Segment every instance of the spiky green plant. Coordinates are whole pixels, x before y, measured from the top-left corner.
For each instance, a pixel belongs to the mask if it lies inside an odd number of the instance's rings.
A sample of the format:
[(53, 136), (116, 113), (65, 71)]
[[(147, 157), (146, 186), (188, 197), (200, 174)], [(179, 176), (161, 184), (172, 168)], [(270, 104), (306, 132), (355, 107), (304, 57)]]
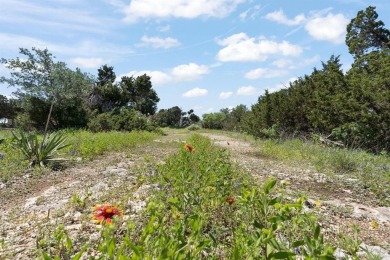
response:
[(21, 130), (19, 130), (18, 133), (12, 132), (13, 138), (13, 147), (21, 152), (24, 156), (26, 160), (29, 160), (29, 166), (38, 166), (43, 167), (47, 165), (49, 161), (55, 161), (64, 160), (64, 158), (55, 157), (58, 155), (58, 151), (70, 145), (69, 144), (65, 144), (66, 138), (62, 133), (53, 133), (43, 137), (44, 138), (40, 141), (37, 134), (33, 133), (25, 133)]

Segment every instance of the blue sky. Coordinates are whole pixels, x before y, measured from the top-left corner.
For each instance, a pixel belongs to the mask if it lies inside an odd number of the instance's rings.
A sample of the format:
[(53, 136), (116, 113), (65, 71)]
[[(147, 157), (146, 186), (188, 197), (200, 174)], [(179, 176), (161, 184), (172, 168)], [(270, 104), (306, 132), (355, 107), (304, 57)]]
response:
[[(118, 78), (124, 75), (139, 75), (145, 73), (152, 77), (153, 86), (161, 100), (158, 105), (158, 109), (178, 106), (186, 111), (192, 108), (199, 115), (242, 104), (250, 107), (267, 88), (272, 92), (287, 86), (289, 81), (312, 72), (314, 67), (321, 68), (321, 61), (327, 61), (332, 54), (340, 56), (344, 71), (348, 70), (353, 60), (344, 42), (346, 26), (357, 13), (370, 5), (375, 6), (380, 19), (390, 28), (390, 0), (328, 0), (324, 1), (304, 0), (257, 0), (90, 0), (0, 0), (0, 58), (14, 58), (19, 56), (19, 48), (46, 48), (55, 55), (58, 61), (64, 61), (72, 68), (80, 67), (83, 71), (97, 75), (97, 69), (104, 64), (112, 65)], [(15, 89), (0, 84), (0, 94), (9, 96)], [(0, 76), (7, 76), (9, 71), (1, 64)]]

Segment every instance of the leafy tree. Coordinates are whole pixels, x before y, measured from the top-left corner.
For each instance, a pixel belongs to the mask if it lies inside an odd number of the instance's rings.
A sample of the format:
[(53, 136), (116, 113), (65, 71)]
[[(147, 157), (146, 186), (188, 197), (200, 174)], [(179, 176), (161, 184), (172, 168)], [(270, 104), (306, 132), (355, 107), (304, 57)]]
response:
[[(31, 50), (20, 48), (20, 53), (27, 57), (24, 60), (18, 57), (14, 59), (6, 59), (2, 58), (1, 61), (6, 67), (12, 71), (9, 78), (3, 77), (0, 78), (0, 83), (6, 83), (10, 86), (18, 87), (16, 94), (21, 101), (21, 108), (29, 115), (35, 114), (35, 109), (31, 101), (42, 103), (42, 107), (45, 103), (48, 115), (45, 130), (49, 125), (53, 126), (56, 125), (60, 127), (69, 127), (62, 125), (60, 126), (56, 117), (51, 117), (55, 103), (61, 112), (72, 106), (79, 106), (82, 101), (90, 91), (91, 81), (91, 77), (83, 73), (78, 69), (74, 71), (66, 67), (65, 62), (55, 62), (54, 57), (47, 49), (43, 50), (35, 48)], [(35, 121), (36, 125), (42, 126), (44, 121)], [(73, 114), (69, 117), (77, 116), (77, 114)], [(75, 113), (80, 112), (76, 108)]]
[(17, 105), (17, 104), (16, 100), (12, 99), (8, 99), (6, 96), (0, 95), (0, 118), (4, 118), (13, 119), (15, 118), (17, 113), (19, 109)]
[(121, 90), (115, 83), (116, 76), (113, 68), (106, 65), (104, 65), (98, 69), (98, 78), (96, 84), (93, 89), (89, 96), (89, 105), (90, 109), (99, 111), (97, 113), (102, 113), (111, 111), (115, 108), (118, 108), (124, 105), (124, 101), (122, 95)]
[(222, 112), (219, 112), (215, 113), (211, 113), (205, 114), (203, 115), (202, 126), (203, 128), (216, 129), (223, 129), (225, 120), (226, 118), (226, 114)]
[(390, 49), (390, 31), (384, 27), (384, 23), (380, 20), (378, 22), (378, 15), (375, 10), (375, 7), (369, 6), (364, 11), (362, 10), (358, 12), (356, 17), (351, 20), (347, 27), (346, 43), (349, 49), (349, 51), (356, 59), (374, 50)]
[(145, 74), (140, 76), (135, 79), (132, 77), (123, 76), (120, 83), (123, 93), (124, 101), (128, 107), (132, 108), (140, 112), (145, 115), (154, 115), (157, 109), (157, 104), (160, 100), (156, 92), (152, 88), (151, 78)]

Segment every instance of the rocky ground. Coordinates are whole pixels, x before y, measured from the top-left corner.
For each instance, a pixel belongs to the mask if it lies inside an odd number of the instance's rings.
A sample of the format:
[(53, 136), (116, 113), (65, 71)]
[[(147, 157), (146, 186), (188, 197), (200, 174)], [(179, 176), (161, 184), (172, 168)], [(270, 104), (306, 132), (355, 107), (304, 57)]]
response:
[[(99, 238), (99, 232), (91, 221), (92, 205), (106, 203), (121, 205), (127, 205), (130, 201), (132, 206), (125, 210), (128, 216), (134, 215), (145, 206), (145, 199), (153, 188), (145, 183), (147, 176), (153, 174), (157, 164), (162, 162), (167, 156), (175, 152), (190, 134), (171, 133), (158, 139), (151, 143), (118, 153), (108, 154), (96, 160), (78, 163), (61, 171), (55, 171), (39, 175), (28, 174), (0, 186), (0, 195), (2, 201), (0, 207), (0, 259), (35, 259), (37, 247), (44, 249), (50, 247), (50, 235), (55, 227), (62, 224), (69, 234), (80, 243), (91, 242)], [(329, 176), (306, 165), (292, 165), (268, 158), (259, 157), (258, 148), (245, 141), (223, 135), (207, 134), (215, 143), (231, 151), (232, 158), (242, 170), (250, 172), (259, 183), (270, 176), (291, 182), (287, 195), (293, 198), (306, 194), (307, 198), (307, 210), (317, 214), (327, 238), (334, 241), (342, 231), (351, 234), (354, 225), (360, 228), (359, 236), (365, 247), (386, 259), (390, 259), (390, 208), (376, 207), (371, 193), (354, 188), (356, 180), (338, 176)], [(340, 257), (342, 259), (343, 252), (338, 249)], [(117, 201), (123, 197), (127, 201)], [(88, 252), (91, 256), (97, 252)]]

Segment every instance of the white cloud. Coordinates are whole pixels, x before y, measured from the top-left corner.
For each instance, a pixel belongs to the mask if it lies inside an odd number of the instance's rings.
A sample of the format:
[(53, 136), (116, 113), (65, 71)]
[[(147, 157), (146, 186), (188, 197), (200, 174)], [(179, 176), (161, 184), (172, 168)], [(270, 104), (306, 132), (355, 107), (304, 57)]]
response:
[(268, 78), (272, 78), (284, 76), (289, 73), (288, 72), (287, 70), (273, 70), (265, 68), (266, 69), (260, 68), (249, 71), (245, 74), (245, 78), (249, 79)]
[(239, 17), (242, 21), (243, 20), (249, 19), (247, 18), (253, 19), (257, 17), (261, 10), (261, 5), (257, 5), (255, 6), (250, 8), (243, 12), (239, 14)]
[(285, 68), (292, 64), (293, 62), (292, 60), (286, 59), (277, 59), (279, 60), (275, 60), (275, 61), (271, 63), (274, 65), (278, 68)]
[(258, 95), (260, 93), (259, 90), (252, 86), (244, 86), (240, 87), (237, 91), (237, 95), (246, 96)]
[(317, 40), (329, 41), (333, 43), (338, 44), (343, 43), (345, 39), (346, 26), (350, 21), (342, 14), (334, 14), (330, 13), (323, 17), (316, 17), (309, 20), (305, 26), (305, 28), (311, 36)]
[(209, 69), (207, 66), (203, 65), (199, 65), (195, 63), (188, 63), (190, 64), (186, 64), (180, 65), (172, 69), (172, 76), (176, 79), (174, 80), (184, 81), (193, 80), (199, 78), (203, 75), (209, 73)]
[(277, 22), (278, 23), (290, 26), (294, 26), (302, 24), (306, 19), (304, 15), (302, 14), (300, 14), (296, 16), (292, 19), (288, 19), (282, 10), (278, 10), (280, 11), (275, 11), (271, 13), (268, 13), (265, 17), (266, 19)]
[(208, 90), (207, 89), (197, 88), (199, 87), (192, 89), (183, 94), (183, 97), (197, 97), (206, 96), (208, 94)]
[(135, 77), (140, 76), (146, 74), (151, 77), (152, 84), (155, 86), (160, 86), (165, 84), (171, 81), (171, 77), (167, 74), (163, 72), (159, 71), (155, 71), (145, 70), (143, 71), (132, 71), (128, 73), (124, 74), (122, 74), (117, 78), (119, 79), (124, 76), (126, 76), (131, 77), (131, 76)]
[(217, 55), (217, 59), (224, 62), (235, 61), (241, 62), (246, 61), (264, 61), (271, 55), (280, 54), (284, 56), (299, 56), (303, 50), (300, 46), (291, 44), (289, 42), (285, 41), (279, 43), (271, 40), (263, 39), (257, 39), (248, 37), (245, 33), (239, 33), (222, 40), (219, 40), (218, 43), (224, 47), (219, 51)]
[(164, 26), (158, 27), (158, 30), (161, 32), (166, 32), (170, 31), (170, 25), (168, 25)]
[(143, 45), (149, 45), (154, 48), (161, 48), (166, 49), (178, 46), (181, 44), (177, 39), (169, 37), (166, 38), (152, 37), (143, 36), (141, 40), (143, 43)]
[(228, 99), (231, 95), (232, 97), (233, 92), (221, 92), (219, 96), (220, 99)]
[(71, 62), (75, 65), (81, 68), (99, 68), (102, 64), (103, 66), (104, 60), (101, 58), (86, 58), (79, 57), (71, 59)]
[(125, 17), (125, 21), (133, 23), (139, 20), (154, 18), (167, 18), (172, 17), (192, 19), (203, 16), (206, 17), (216, 17), (220, 18), (226, 16), (236, 9), (236, 6), (246, 1), (244, 0), (215, 0), (211, 1), (207, 0), (194, 0), (190, 1), (184, 0), (157, 1), (153, 0), (132, 0), (128, 6), (124, 9)]

